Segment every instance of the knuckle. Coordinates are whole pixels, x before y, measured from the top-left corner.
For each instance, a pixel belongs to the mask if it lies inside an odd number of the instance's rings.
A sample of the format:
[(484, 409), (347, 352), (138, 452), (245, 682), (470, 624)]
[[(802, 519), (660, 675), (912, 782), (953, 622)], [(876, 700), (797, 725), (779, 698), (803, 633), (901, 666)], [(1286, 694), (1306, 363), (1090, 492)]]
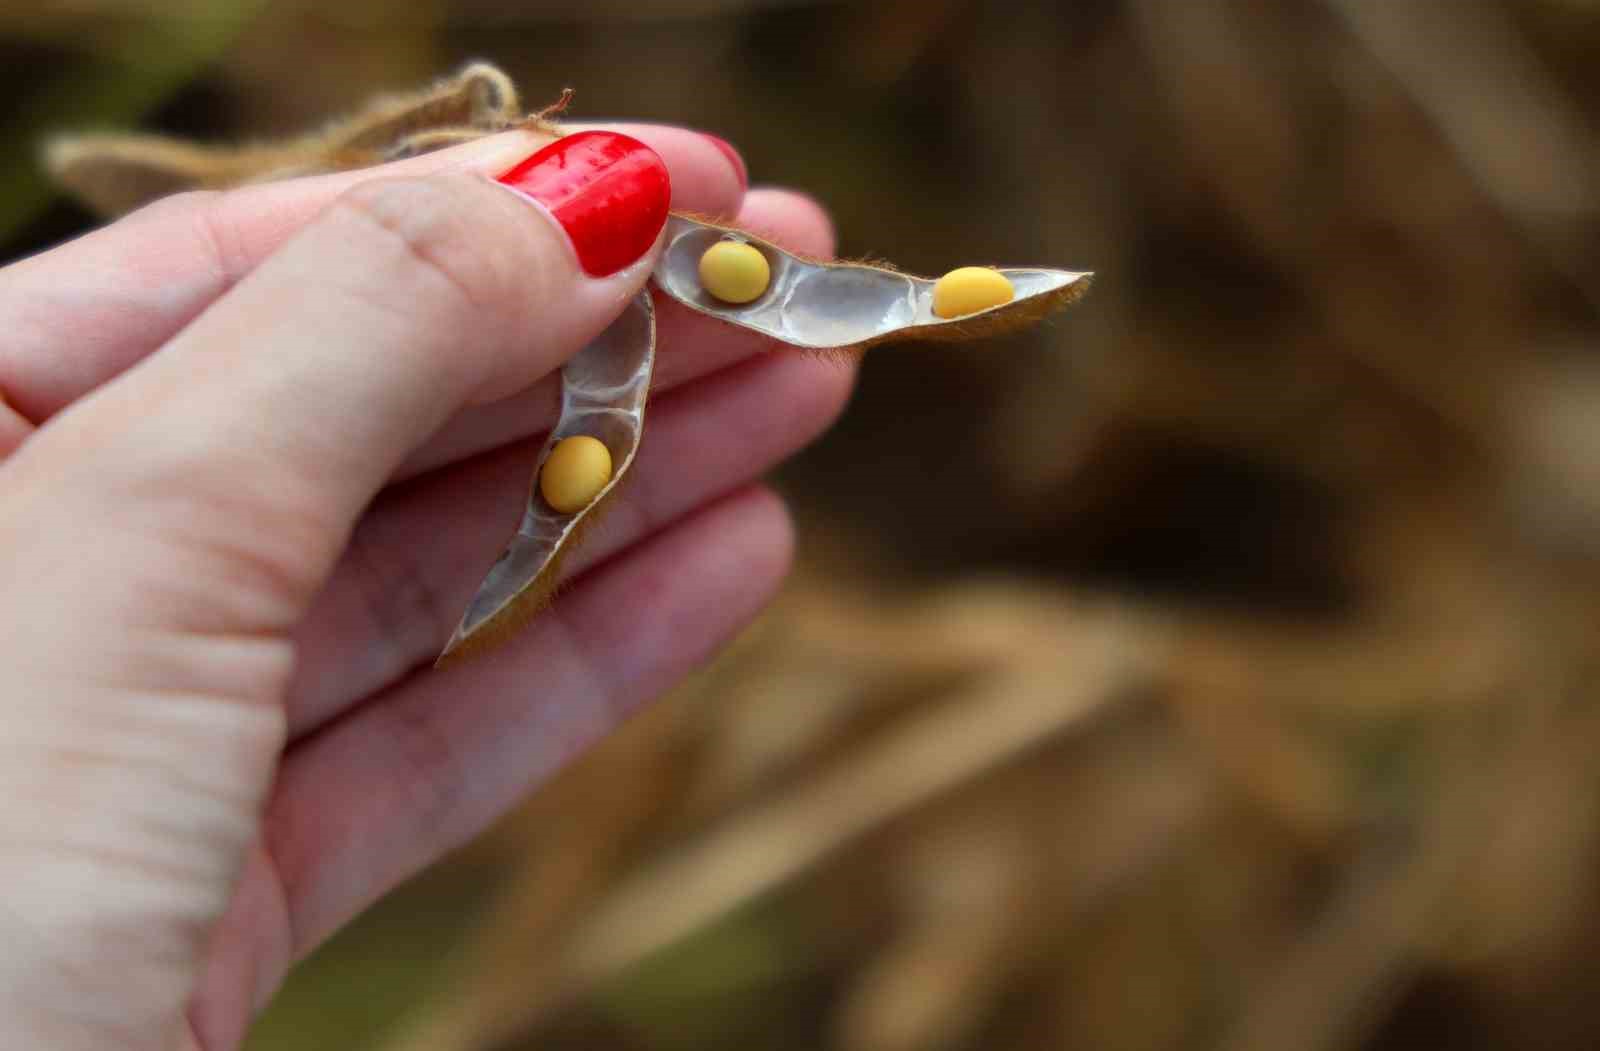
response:
[(431, 842), (441, 850), (452, 849), (465, 839), (462, 828), (471, 823), (467, 805), (473, 780), (470, 757), (439, 717), (436, 709), (398, 703), (386, 712), (385, 727), (396, 790), (405, 797), (404, 817), (417, 842)]
[(177, 231), (180, 238), (187, 238), (196, 248), (197, 269), (204, 268), (203, 276), (210, 279), (211, 286), (202, 297), (208, 301), (226, 292), (251, 266), (251, 257), (241, 244), (236, 222), (230, 209), (231, 193), (211, 190), (187, 190), (160, 198), (132, 213), (121, 221), (161, 232), (163, 236), (172, 236), (171, 231)]
[(455, 613), (424, 563), (415, 558), (416, 547), (399, 541), (382, 528), (385, 519), (368, 517), (354, 530), (345, 555), (378, 650), (375, 656), (386, 669), (397, 674), (409, 668), (427, 654), (438, 649), (454, 625)]
[(225, 195), (207, 191), (191, 191), (183, 196), (192, 198), (187, 210), (191, 232), (210, 262), (216, 286), (216, 295), (221, 295), (239, 281), (253, 266), (252, 254), (246, 247), (237, 222), (228, 207), (229, 198)]
[(412, 294), (420, 286), (433, 286), (436, 292), (454, 298), (457, 309), (476, 315), (502, 315), (516, 308), (515, 259), (517, 238), (509, 236), (498, 209), (486, 208), (484, 197), (499, 197), (486, 187), (469, 178), (442, 176), (429, 178), (376, 180), (358, 185), (340, 197), (338, 206), (367, 241), (362, 247), (413, 276), (398, 283), (399, 294)]
[(220, 191), (191, 189), (160, 197), (134, 211), (127, 217), (127, 221), (142, 222), (150, 221), (164, 222), (175, 216), (182, 218), (211, 207), (224, 195)]

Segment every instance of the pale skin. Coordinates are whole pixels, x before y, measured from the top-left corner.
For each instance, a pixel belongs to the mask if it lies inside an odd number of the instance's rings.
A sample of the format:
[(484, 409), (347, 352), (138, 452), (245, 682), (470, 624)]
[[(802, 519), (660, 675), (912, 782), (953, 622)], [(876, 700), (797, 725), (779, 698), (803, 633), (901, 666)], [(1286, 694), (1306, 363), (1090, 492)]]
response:
[[(658, 298), (660, 357), (647, 434), (630, 482), (565, 570), (571, 588), (502, 651), (439, 674), (427, 668), (517, 518), (541, 435), (553, 423), (558, 368), (645, 283), (653, 257), (604, 280), (583, 277), (551, 220), (488, 179), (543, 144), (532, 132), (512, 132), (375, 170), (169, 199), (0, 275), (0, 919), (0, 1047), (134, 1051), (233, 1049), (293, 963), (390, 888), (461, 844), (727, 641), (771, 598), (789, 564), (793, 537), (783, 506), (756, 479), (821, 432), (844, 406), (854, 374), (848, 365), (792, 354)], [(732, 163), (712, 142), (684, 129), (622, 125), (667, 161), (675, 208), (725, 217), (807, 256), (831, 254), (828, 218), (806, 197), (781, 190), (743, 190)]]

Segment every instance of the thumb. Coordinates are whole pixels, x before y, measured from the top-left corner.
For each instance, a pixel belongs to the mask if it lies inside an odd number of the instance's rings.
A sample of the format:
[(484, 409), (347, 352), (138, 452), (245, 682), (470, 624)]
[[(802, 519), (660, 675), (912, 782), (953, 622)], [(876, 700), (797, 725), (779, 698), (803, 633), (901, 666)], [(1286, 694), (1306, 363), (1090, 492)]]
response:
[[(105, 496), (128, 485), (170, 496), (180, 510), (223, 515), (251, 533), (252, 556), (287, 584), (282, 616), (296, 619), (335, 559), (355, 518), (407, 454), (463, 406), (509, 395), (552, 371), (605, 328), (643, 287), (655, 259), (671, 193), (666, 167), (648, 146), (612, 131), (578, 133), (550, 144), (493, 182), (470, 173), (369, 181), (349, 191), (157, 354), (76, 407), (89, 434), (60, 435), (60, 444), (79, 454), (86, 444), (110, 451), (94, 460), (95, 484), (84, 490)], [(256, 623), (250, 630), (274, 630), (280, 623)], [(285, 524), (274, 544), (269, 523)]]

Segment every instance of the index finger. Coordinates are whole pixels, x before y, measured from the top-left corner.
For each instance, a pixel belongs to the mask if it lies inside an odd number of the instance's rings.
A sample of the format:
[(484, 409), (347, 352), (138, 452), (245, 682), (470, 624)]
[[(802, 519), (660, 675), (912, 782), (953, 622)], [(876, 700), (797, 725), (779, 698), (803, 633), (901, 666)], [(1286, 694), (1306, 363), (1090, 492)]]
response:
[[(372, 178), (463, 171), (500, 174), (551, 139), (540, 133), (520, 129), (375, 168), (255, 185), (220, 193), (186, 193), (157, 202), (103, 229), (0, 270), (0, 399), (35, 426), (126, 369), (172, 337), (350, 186)], [(605, 126), (643, 141), (659, 154), (671, 172), (673, 209), (720, 215), (736, 215), (744, 194), (743, 168), (719, 140), (682, 127), (626, 123)], [(0, 427), (0, 455), (7, 447)]]

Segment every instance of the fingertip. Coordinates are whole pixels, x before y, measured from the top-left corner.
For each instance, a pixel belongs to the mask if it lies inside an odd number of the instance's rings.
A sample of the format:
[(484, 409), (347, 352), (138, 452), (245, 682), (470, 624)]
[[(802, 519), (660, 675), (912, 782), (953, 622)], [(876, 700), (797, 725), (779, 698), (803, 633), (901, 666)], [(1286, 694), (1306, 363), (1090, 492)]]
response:
[(593, 277), (608, 277), (643, 259), (660, 240), (670, 207), (671, 181), (666, 163), (654, 149), (634, 137), (611, 131), (586, 131), (559, 138), (531, 155), (494, 180), (535, 202), (564, 230), (585, 273)]
[(836, 237), (833, 222), (825, 207), (810, 195), (791, 189), (776, 187), (756, 187), (746, 194), (736, 223), (739, 227), (766, 238), (788, 250), (804, 256), (823, 259), (832, 258), (836, 250)]
[(790, 426), (796, 427), (801, 436), (800, 445), (808, 444), (829, 429), (844, 412), (854, 389), (858, 370), (858, 360), (852, 355), (827, 356), (789, 353), (759, 357), (737, 368), (769, 368), (776, 386), (773, 397), (785, 406), (785, 415)]
[(821, 434), (833, 426), (845, 412), (853, 396), (859, 372), (859, 358), (851, 353), (821, 360), (812, 378), (813, 396), (816, 400), (817, 435)]
[(672, 210), (725, 218), (738, 215), (745, 195), (742, 161), (736, 166), (713, 137), (698, 131), (677, 126), (636, 122), (608, 123), (562, 125), (569, 132), (601, 129), (621, 133), (645, 143), (662, 157), (672, 175)]
[(706, 138), (718, 149), (722, 152), (736, 173), (741, 189), (747, 191), (749, 187), (748, 169), (740, 153), (726, 140), (718, 136), (708, 133), (704, 133)]
[(759, 604), (764, 604), (776, 591), (793, 567), (796, 545), (796, 528), (788, 504), (778, 492), (765, 483), (755, 483), (731, 494), (712, 512), (729, 544), (729, 555), (735, 563), (735, 574), (743, 578), (754, 591), (764, 591)]

